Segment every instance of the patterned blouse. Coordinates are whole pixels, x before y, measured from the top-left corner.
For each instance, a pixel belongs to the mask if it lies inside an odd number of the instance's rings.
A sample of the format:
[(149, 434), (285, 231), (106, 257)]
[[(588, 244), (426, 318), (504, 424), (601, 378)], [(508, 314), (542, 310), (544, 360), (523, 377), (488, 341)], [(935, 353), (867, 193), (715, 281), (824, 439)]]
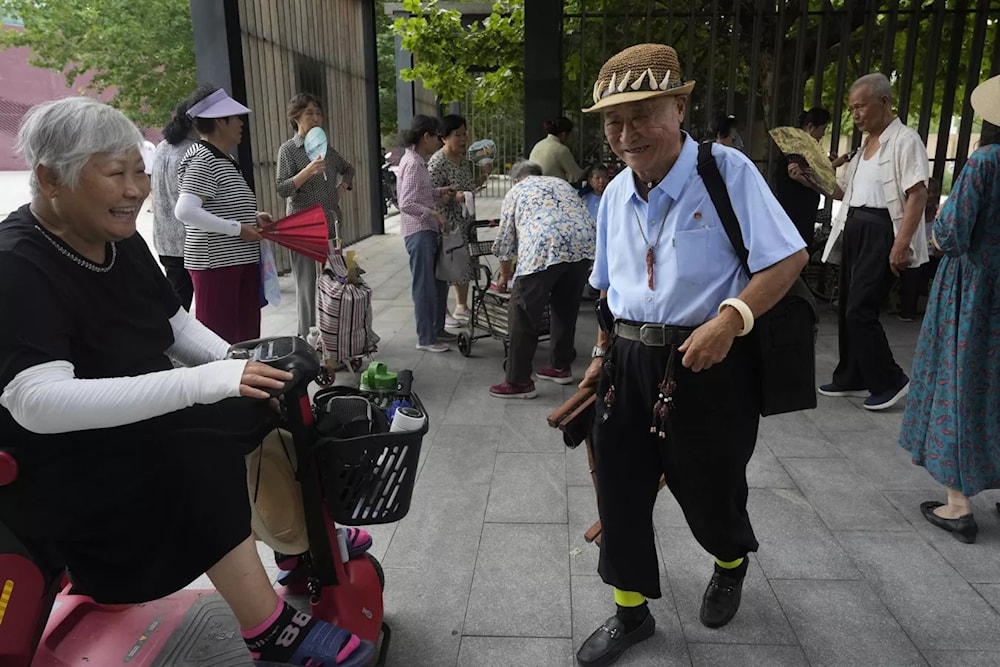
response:
[[(428, 167), (434, 187), (453, 187), (459, 191), (474, 191), (476, 186), (470, 162), (464, 160), (460, 163), (456, 163), (446, 156), (442, 148), (433, 154), (428, 162)], [(461, 228), (465, 229), (473, 221), (471, 217), (465, 215), (462, 203), (450, 198), (438, 204), (439, 209), (445, 217), (451, 229)]]
[(331, 239), (334, 235), (333, 222), (342, 218), (342, 214), (339, 204), (338, 176), (343, 178), (343, 182), (348, 188), (352, 187), (355, 173), (355, 168), (330, 146), (327, 150), (325, 161), (327, 179), (317, 175), (305, 182), (301, 188), (296, 189), (292, 178), (312, 162), (304, 148), (304, 139), (297, 134), (279, 147), (277, 158), (277, 172), (276, 179), (277, 193), (286, 200), (286, 213), (291, 214), (317, 204), (321, 204), (327, 212), (329, 232)]
[(518, 257), (514, 277), (538, 272), (556, 264), (576, 262), (595, 258), (596, 224), (587, 209), (586, 204), (572, 185), (559, 177), (531, 176), (512, 187), (504, 198), (498, 235), (493, 246), (493, 254), (503, 261)]

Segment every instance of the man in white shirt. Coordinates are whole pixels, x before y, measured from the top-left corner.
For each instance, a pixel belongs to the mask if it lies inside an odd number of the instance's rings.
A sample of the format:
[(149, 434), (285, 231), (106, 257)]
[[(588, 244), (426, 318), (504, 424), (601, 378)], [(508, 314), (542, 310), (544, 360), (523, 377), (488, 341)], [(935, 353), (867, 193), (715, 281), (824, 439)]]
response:
[(879, 313), (896, 275), (907, 268), (920, 266), (929, 260), (923, 216), (927, 195), (929, 168), (925, 143), (915, 131), (904, 126), (892, 109), (891, 85), (883, 74), (869, 74), (857, 80), (850, 89), (849, 104), (856, 127), (868, 134), (833, 195), (845, 202), (833, 225), (823, 256), (826, 262), (837, 239), (843, 232), (838, 323), (840, 359), (831, 383), (819, 386), (819, 393), (828, 396), (866, 396), (864, 407), (870, 410), (883, 410), (897, 403), (907, 393), (909, 378), (896, 363), (879, 319)]

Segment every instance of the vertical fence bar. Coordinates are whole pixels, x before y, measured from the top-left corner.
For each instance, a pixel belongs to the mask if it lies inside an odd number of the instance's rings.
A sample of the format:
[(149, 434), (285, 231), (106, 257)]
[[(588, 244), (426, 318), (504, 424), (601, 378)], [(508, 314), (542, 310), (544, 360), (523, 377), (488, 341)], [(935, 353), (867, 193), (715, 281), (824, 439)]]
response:
[[(805, 38), (808, 22), (808, 0), (800, 0), (797, 32), (795, 50), (794, 68), (792, 88), (792, 94), (795, 101), (795, 107), (804, 106), (805, 56)], [(797, 110), (793, 107), (793, 113)]]
[(739, 62), (738, 57), (738, 45), (740, 29), (740, 12), (741, 0), (733, 0), (733, 12), (731, 18), (731, 37), (729, 59), (729, 74), (727, 84), (726, 112), (732, 111), (735, 103), (736, 73), (735, 63)]
[[(956, 179), (968, 158), (971, 139), (971, 132), (974, 119), (974, 112), (969, 101), (971, 92), (979, 82), (982, 69), (989, 7), (989, 0), (978, 0), (976, 10), (973, 34), (968, 54), (966, 78), (962, 96), (961, 115), (954, 169), (954, 176)], [(998, 51), (994, 42), (994, 53)]]
[(909, 112), (911, 102), (915, 60), (917, 41), (919, 34), (921, 9), (917, 0), (911, 0), (907, 25), (907, 35), (906, 46), (903, 61), (903, 70), (901, 81), (909, 83), (901, 87), (899, 97), (898, 112), (904, 124), (908, 124)]
[(718, 36), (719, 8), (719, 4), (718, 0), (711, 0), (711, 14), (708, 20), (711, 22), (710, 33), (710, 45), (708, 51), (707, 75), (708, 85), (704, 110), (704, 124), (707, 125), (714, 114), (715, 80), (716, 82), (715, 67), (715, 55)]
[(958, 68), (961, 60), (964, 43), (966, 14), (968, 9), (968, 0), (954, 0), (955, 4), (952, 17), (951, 38), (949, 58), (946, 70), (939, 122), (933, 170), (934, 176), (941, 184), (945, 169), (949, 160), (948, 151), (951, 135), (951, 124), (958, 81)]
[(899, 0), (890, 0), (884, 32), (882, 46), (882, 58), (880, 71), (889, 78), (893, 70), (893, 62), (895, 42), (895, 37), (899, 7)]
[(876, 23), (877, 13), (879, 3), (878, 0), (866, 0), (865, 10), (865, 19), (862, 26), (862, 56), (859, 65), (859, 75), (870, 73), (872, 44), (874, 28)]
[(945, 0), (934, 0), (931, 34), (929, 38), (927, 55), (924, 65), (922, 88), (922, 98), (917, 130), (921, 137), (926, 143), (928, 139), (934, 100), (935, 85), (937, 81), (937, 71), (939, 63), (939, 53), (944, 21)]
[[(823, 83), (825, 71), (828, 62), (827, 58), (828, 50), (826, 45), (827, 37), (827, 7), (823, 4), (820, 11), (820, 17), (818, 22), (813, 83), (812, 101), (811, 106), (816, 107), (823, 105)], [(834, 116), (834, 127), (839, 127), (838, 117)]]

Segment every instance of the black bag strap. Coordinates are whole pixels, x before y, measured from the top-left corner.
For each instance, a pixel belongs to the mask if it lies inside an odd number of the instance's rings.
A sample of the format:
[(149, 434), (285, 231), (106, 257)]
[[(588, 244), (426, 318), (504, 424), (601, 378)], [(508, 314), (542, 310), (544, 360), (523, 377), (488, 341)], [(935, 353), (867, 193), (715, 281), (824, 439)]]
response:
[(734, 250), (748, 276), (752, 277), (748, 262), (749, 254), (727, 188), (712, 152), (712, 143), (703, 143), (699, 145), (697, 170), (706, 188)]

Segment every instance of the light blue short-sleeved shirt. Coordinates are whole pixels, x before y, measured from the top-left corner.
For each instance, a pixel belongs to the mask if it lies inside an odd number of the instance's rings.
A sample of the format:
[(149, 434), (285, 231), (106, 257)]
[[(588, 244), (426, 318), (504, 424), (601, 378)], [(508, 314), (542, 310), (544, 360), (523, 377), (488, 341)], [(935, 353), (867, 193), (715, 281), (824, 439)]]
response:
[[(637, 194), (631, 169), (626, 168), (611, 181), (602, 197), (598, 213), (596, 256), (590, 283), (595, 289), (608, 290), (608, 307), (617, 319), (695, 327), (714, 317), (722, 300), (739, 295), (749, 282), (697, 170), (698, 144), (686, 134), (679, 158), (664, 179), (649, 194), (648, 204)], [(803, 240), (753, 163), (742, 152), (713, 143), (712, 151), (728, 189), (749, 253), (749, 266), (752, 272), (762, 271), (805, 247)], [(651, 244), (661, 237), (655, 249), (654, 291), (647, 284), (646, 249), (638, 224)]]

